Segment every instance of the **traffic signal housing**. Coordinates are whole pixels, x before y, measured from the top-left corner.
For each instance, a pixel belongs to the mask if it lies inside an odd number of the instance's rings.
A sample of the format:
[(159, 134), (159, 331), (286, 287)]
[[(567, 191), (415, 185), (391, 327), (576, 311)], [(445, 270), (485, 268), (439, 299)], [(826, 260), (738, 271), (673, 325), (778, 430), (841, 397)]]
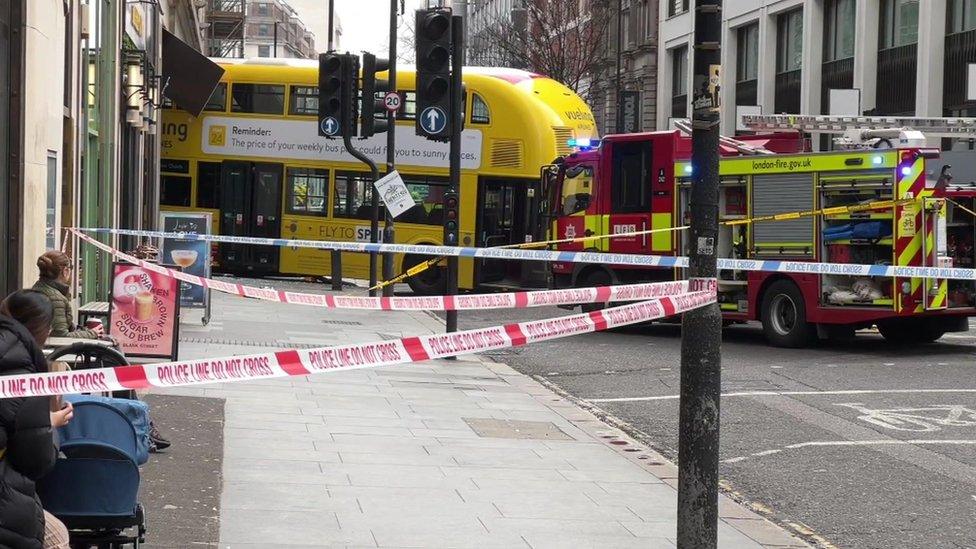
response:
[(388, 59), (378, 58), (370, 53), (364, 53), (362, 57), (362, 89), (361, 127), (360, 136), (366, 138), (375, 134), (389, 131), (389, 126), (385, 102), (383, 97), (376, 98), (377, 93), (384, 94), (390, 90), (388, 80), (377, 79), (377, 73), (389, 70), (389, 63)]
[(319, 67), (318, 90), (319, 94), (318, 109), (318, 135), (330, 138), (340, 137), (341, 133), (341, 118), (342, 100), (341, 96), (342, 82), (342, 55), (332, 52), (319, 54)]
[(357, 136), (359, 112), (359, 74), (360, 62), (358, 56), (346, 53), (342, 55), (341, 81), (342, 79), (341, 94), (342, 106), (340, 119), (342, 135), (352, 137)]
[(443, 226), (444, 232), (444, 245), (449, 246), (457, 246), (459, 241), (459, 199), (457, 191), (453, 189), (445, 190), (442, 198), (444, 211), (444, 222)]
[(418, 135), (437, 140), (448, 140), (451, 132), (450, 121), (452, 116), (450, 87), (452, 40), (452, 13), (450, 9), (443, 8), (417, 9), (415, 22), (416, 38), (417, 87), (416, 129)]

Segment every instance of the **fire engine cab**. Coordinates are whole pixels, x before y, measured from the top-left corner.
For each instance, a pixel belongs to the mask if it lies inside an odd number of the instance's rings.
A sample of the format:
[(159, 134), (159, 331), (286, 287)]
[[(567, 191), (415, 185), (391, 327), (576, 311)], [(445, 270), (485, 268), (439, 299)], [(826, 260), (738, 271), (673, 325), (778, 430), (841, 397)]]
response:
[[(976, 187), (960, 190), (946, 183), (945, 174), (928, 174), (925, 160), (939, 157), (938, 149), (925, 148), (925, 136), (942, 135), (929, 126), (924, 135), (893, 119), (871, 126), (863, 119), (849, 125), (821, 116), (817, 122), (766, 116), (746, 120), (754, 129), (777, 132), (728, 138), (721, 141), (718, 258), (726, 258), (929, 267), (944, 266), (972, 267), (976, 219), (955, 204), (976, 206)], [(935, 341), (947, 332), (968, 330), (968, 317), (976, 314), (976, 281), (721, 270), (719, 274), (719, 304), (727, 323), (760, 321), (768, 341), (775, 346), (802, 347), (820, 338), (850, 338), (857, 329), (875, 326), (888, 341), (922, 343)], [(655, 229), (675, 229), (561, 245), (559, 249), (679, 256), (687, 255), (689, 244), (683, 226), (690, 224), (691, 139), (679, 131), (606, 136), (595, 149), (580, 151), (558, 160), (545, 170), (551, 239), (631, 233)], [(681, 269), (655, 269), (557, 262), (552, 265), (552, 286), (578, 287), (686, 277)], [(804, 132), (845, 133), (846, 150), (812, 153), (799, 130)], [(795, 217), (787, 220), (751, 222), (752, 218), (850, 205), (850, 212)], [(849, 129), (855, 124), (870, 128), (855, 136)]]

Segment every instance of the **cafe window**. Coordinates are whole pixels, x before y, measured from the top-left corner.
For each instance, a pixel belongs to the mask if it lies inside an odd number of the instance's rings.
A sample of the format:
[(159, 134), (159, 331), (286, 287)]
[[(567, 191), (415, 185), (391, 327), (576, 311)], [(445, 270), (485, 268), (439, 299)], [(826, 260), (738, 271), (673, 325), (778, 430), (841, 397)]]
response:
[(287, 197), (286, 209), (288, 213), (302, 215), (327, 216), (328, 178), (328, 171), (321, 169), (299, 168), (288, 168), (286, 185)]
[(881, 27), (879, 35), (880, 41), (880, 49), (884, 49), (909, 45), (917, 43), (918, 34), (919, 0), (882, 0), (880, 23)]
[(220, 82), (213, 91), (204, 108), (205, 111), (218, 111), (222, 112), (226, 110), (226, 104), (227, 84), (223, 82)]
[(284, 111), (284, 85), (258, 84), (247, 84), (235, 83), (232, 87), (232, 112), (247, 113), (270, 114), (282, 115)]
[(294, 115), (318, 115), (318, 87), (314, 86), (291, 86), (291, 93), (289, 107), (289, 114)]
[(197, 181), (197, 200), (196, 207), (200, 208), (219, 209), (219, 195), (221, 172), (221, 163), (213, 162), (198, 162)]
[(472, 94), (472, 103), (471, 122), (474, 124), (490, 124), (490, 115), (488, 107), (485, 101), (479, 94)]
[(184, 176), (163, 175), (161, 178), (160, 203), (165, 206), (190, 207), (191, 203), (191, 178)]
[(335, 189), (333, 205), (333, 216), (343, 218), (371, 219), (371, 207), (372, 185), (367, 174), (342, 173), (335, 176)]

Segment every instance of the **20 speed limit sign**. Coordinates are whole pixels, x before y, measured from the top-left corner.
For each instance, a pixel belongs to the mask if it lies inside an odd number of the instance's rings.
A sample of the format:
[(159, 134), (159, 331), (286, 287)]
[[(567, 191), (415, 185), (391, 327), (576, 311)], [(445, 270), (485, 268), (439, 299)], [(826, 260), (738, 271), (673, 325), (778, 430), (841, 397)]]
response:
[(401, 103), (401, 98), (399, 94), (395, 92), (387, 92), (384, 97), (384, 102), (385, 108), (389, 111), (399, 111)]

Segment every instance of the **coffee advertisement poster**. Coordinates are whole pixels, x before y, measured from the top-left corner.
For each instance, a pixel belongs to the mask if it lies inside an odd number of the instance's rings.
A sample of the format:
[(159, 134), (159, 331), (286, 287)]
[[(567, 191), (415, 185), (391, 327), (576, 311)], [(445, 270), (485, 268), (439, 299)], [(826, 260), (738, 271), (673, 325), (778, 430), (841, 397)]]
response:
[[(174, 239), (162, 239), (160, 250), (160, 263), (178, 265), (184, 272), (200, 277), (209, 278), (211, 273), (210, 252), (210, 245), (207, 241)], [(162, 224), (164, 232), (210, 234), (211, 220), (211, 212), (162, 212)], [(204, 287), (181, 282), (181, 307), (204, 308), (208, 298), (207, 291)]]
[(176, 359), (177, 348), (180, 285), (178, 280), (126, 263), (114, 263), (113, 268), (113, 279), (109, 326), (109, 334), (117, 340), (122, 351), (128, 356)]

